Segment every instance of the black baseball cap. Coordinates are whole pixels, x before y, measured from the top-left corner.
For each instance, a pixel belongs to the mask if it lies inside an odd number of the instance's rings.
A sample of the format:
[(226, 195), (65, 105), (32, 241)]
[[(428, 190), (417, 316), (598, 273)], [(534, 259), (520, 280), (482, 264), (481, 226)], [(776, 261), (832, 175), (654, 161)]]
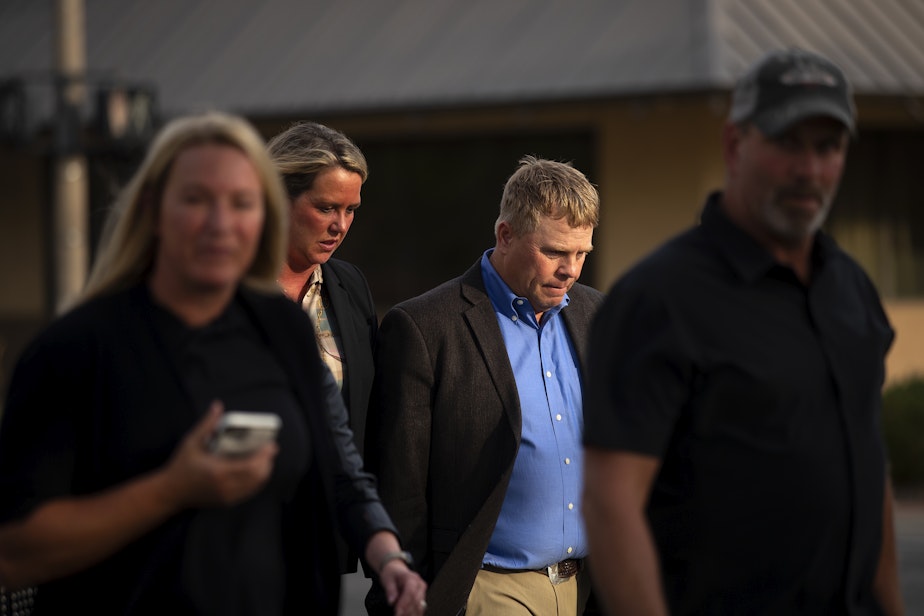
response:
[(799, 49), (789, 49), (769, 53), (757, 61), (735, 86), (729, 118), (734, 123), (751, 122), (769, 137), (779, 135), (795, 123), (809, 117), (824, 116), (840, 121), (852, 134), (855, 129), (855, 109), (851, 87), (841, 69), (831, 61), (815, 53)]

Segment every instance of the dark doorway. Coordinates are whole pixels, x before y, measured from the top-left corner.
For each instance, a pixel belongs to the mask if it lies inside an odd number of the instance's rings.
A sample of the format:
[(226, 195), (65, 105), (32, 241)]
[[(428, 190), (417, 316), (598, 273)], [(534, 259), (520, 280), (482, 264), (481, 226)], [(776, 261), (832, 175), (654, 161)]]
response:
[[(494, 245), (494, 225), (504, 184), (524, 154), (570, 162), (595, 183), (593, 136), (587, 133), (564, 134), (459, 136), (396, 142), (356, 139), (369, 162), (370, 176), (363, 189), (363, 203), (347, 238), (335, 255), (359, 266), (367, 277), (381, 313), (398, 302), (421, 293), (465, 271), (484, 251)], [(581, 277), (585, 282), (593, 279), (591, 257)]]

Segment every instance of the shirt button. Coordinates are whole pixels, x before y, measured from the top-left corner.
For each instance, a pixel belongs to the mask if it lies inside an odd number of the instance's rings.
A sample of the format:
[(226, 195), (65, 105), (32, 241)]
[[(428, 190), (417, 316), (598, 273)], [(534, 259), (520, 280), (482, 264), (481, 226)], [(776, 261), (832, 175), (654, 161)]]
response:
[(567, 553), (570, 554), (573, 552), (573, 547), (568, 547), (567, 549)]
[(524, 302), (523, 301), (522, 299), (518, 299), (516, 302), (518, 306), (519, 305), (522, 306)]
[(517, 315), (515, 314), (511, 316), (512, 321), (516, 322), (518, 319)]
[(551, 378), (552, 374), (551, 371), (547, 371), (546, 373), (546, 377)]
[(568, 505), (568, 509), (571, 510), (573, 510), (574, 506), (573, 503), (569, 503)]
[(564, 461), (566, 465), (569, 465), (571, 462), (570, 458), (565, 458)]
[(556, 420), (559, 421), (563, 420), (562, 419), (562, 415), (561, 414), (557, 414), (556, 416)]

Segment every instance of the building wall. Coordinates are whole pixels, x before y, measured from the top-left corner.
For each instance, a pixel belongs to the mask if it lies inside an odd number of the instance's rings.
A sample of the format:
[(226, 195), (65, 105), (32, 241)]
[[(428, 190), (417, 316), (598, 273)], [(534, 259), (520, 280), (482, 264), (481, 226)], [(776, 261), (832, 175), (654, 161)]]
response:
[(683, 101), (659, 100), (618, 106), (600, 122), (602, 134), (600, 167), (604, 173), (601, 185), (602, 211), (597, 249), (601, 251), (595, 283), (598, 288), (606, 289), (640, 257), (646, 254), (666, 239), (695, 223), (707, 194), (722, 184), (722, 169), (719, 140), (724, 109), (709, 98), (697, 98)]
[[(727, 109), (727, 98), (723, 93), (683, 96), (643, 97), (629, 100), (589, 102), (581, 104), (524, 106), (477, 110), (423, 112), (394, 115), (385, 122), (375, 116), (332, 117), (328, 121), (351, 135), (422, 134), (501, 130), (543, 131), (585, 127), (597, 134), (597, 172), (602, 204), (601, 224), (595, 236), (594, 274), (589, 283), (604, 291), (635, 261), (668, 238), (695, 222), (707, 193), (723, 185), (724, 168), (720, 148), (720, 135)], [(888, 360), (887, 381), (893, 382), (924, 371), (924, 298), (917, 300), (885, 300), (885, 306), (898, 335)], [(920, 125), (920, 109), (911, 102), (878, 97), (859, 100), (860, 133), (865, 127), (878, 129)], [(268, 126), (270, 134), (282, 126)]]
[[(602, 201), (601, 225), (595, 236), (592, 278), (585, 281), (604, 291), (635, 261), (669, 237), (694, 223), (707, 193), (723, 184), (723, 166), (720, 154), (720, 133), (726, 110), (726, 97), (718, 93), (539, 105), (513, 105), (479, 109), (436, 110), (378, 114), (329, 115), (312, 118), (339, 128), (356, 139), (406, 139), (424, 136), (463, 136), (467, 134), (585, 132), (593, 135), (596, 154), (595, 174)], [(26, 341), (48, 317), (47, 285), (48, 271), (43, 201), (47, 198), (45, 168), (40, 158), (21, 151), (0, 149), (0, 266), (0, 351), (5, 348), (0, 377), (0, 390), (5, 383), (11, 363)], [(924, 371), (924, 297), (919, 301), (886, 301), (886, 307), (899, 335), (888, 362), (890, 381)], [(908, 121), (908, 112), (878, 99), (860, 107), (860, 116), (875, 125), (898, 126)], [(266, 137), (275, 134), (293, 119), (258, 119), (256, 123)], [(457, 181), (455, 169), (446, 169), (447, 177)]]
[(896, 333), (896, 337), (893, 346), (887, 359), (887, 382), (892, 383), (912, 377), (924, 377), (924, 298), (913, 300), (886, 300), (884, 303), (886, 311)]
[[(601, 197), (601, 225), (595, 236), (595, 277), (588, 283), (604, 290), (638, 258), (671, 235), (693, 223), (708, 192), (721, 184), (720, 131), (726, 111), (726, 96), (714, 95), (646, 97), (615, 101), (594, 101), (582, 103), (495, 107), (473, 110), (439, 110), (365, 116), (361, 115), (320, 117), (313, 119), (332, 125), (358, 140), (388, 137), (406, 139), (424, 135), (461, 135), (475, 133), (520, 131), (526, 133), (574, 130), (588, 130), (597, 136), (597, 182)], [(266, 121), (258, 124), (265, 135), (272, 135), (284, 128), (288, 122)]]

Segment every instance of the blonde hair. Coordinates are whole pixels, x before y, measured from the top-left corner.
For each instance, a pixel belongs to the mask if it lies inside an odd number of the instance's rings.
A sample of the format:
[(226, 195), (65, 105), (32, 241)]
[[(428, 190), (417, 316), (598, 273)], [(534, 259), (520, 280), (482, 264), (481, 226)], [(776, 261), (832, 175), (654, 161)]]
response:
[(506, 183), (500, 205), (500, 212), (495, 225), (495, 233), (500, 222), (506, 222), (515, 235), (519, 236), (536, 231), (543, 216), (555, 219), (565, 218), (571, 227), (589, 227), (596, 228), (599, 222), (599, 199), (598, 192), (582, 173), (570, 164), (527, 156), (519, 160), (519, 166)]
[(318, 174), (327, 169), (339, 167), (359, 175), (364, 184), (369, 175), (367, 162), (359, 147), (344, 134), (332, 128), (313, 122), (300, 122), (294, 124), (270, 140), (267, 146), (269, 153), (281, 175), (290, 199), (295, 200), (304, 192), (311, 189)]
[(174, 162), (181, 153), (192, 147), (207, 144), (218, 144), (233, 147), (244, 153), (253, 165), (262, 184), (265, 209), (264, 225), (254, 261), (245, 275), (243, 283), (268, 290), (277, 288), (276, 278), (283, 262), (287, 243), (288, 203), (283, 185), (265, 148), (265, 142), (249, 122), (239, 116), (213, 111), (202, 114), (178, 118), (168, 123), (156, 136), (139, 168), (115, 201), (106, 223), (98, 252), (86, 286), (77, 302), (126, 289), (145, 280), (151, 273), (157, 251), (156, 226), (164, 188)]

